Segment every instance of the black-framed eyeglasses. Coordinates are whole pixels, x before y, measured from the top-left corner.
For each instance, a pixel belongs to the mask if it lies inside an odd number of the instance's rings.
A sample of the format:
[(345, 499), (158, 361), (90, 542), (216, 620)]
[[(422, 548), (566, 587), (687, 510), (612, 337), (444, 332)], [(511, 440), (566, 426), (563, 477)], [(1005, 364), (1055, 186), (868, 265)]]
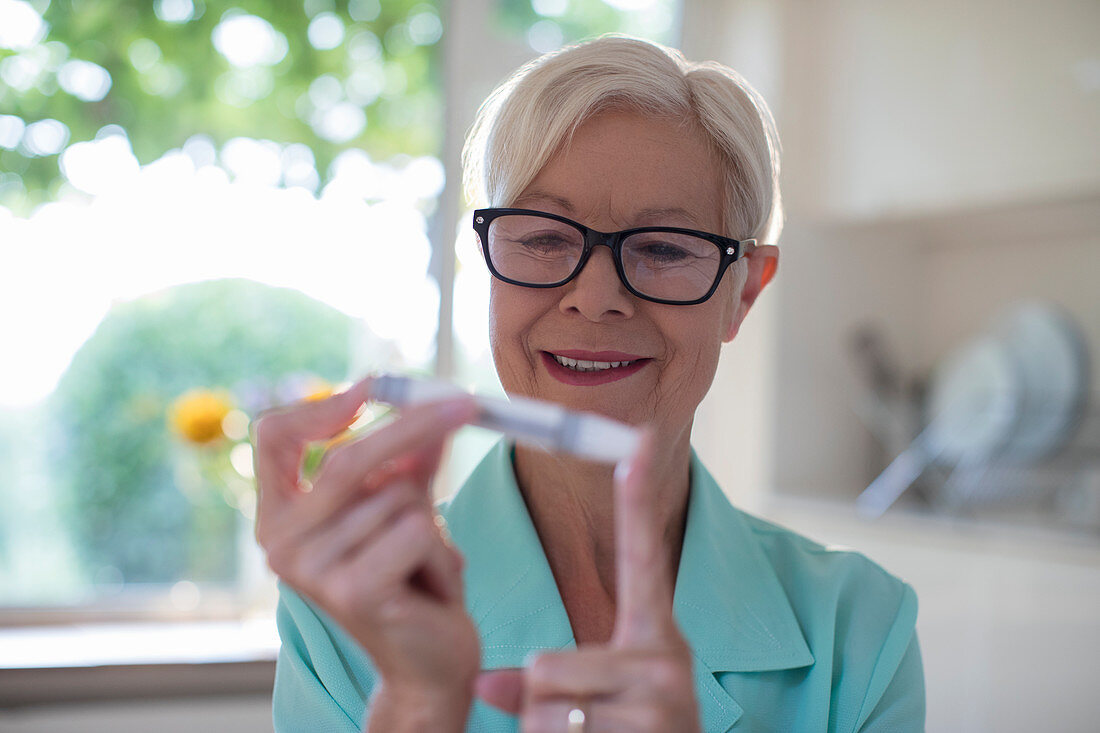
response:
[(510, 284), (535, 288), (560, 287), (579, 275), (596, 245), (605, 245), (611, 250), (619, 278), (630, 293), (646, 300), (663, 304), (690, 305), (704, 302), (715, 292), (726, 269), (757, 241), (752, 239), (739, 240), (690, 229), (670, 227), (640, 227), (609, 233), (599, 232), (562, 216), (533, 210), (510, 208), (488, 208), (474, 211), (473, 227), (481, 239), (482, 249), (488, 268), (495, 277)]

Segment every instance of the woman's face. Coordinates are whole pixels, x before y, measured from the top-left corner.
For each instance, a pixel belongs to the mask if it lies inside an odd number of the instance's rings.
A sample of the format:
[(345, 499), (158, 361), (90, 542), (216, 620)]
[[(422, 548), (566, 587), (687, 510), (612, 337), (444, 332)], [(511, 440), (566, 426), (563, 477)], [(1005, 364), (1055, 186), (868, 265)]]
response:
[[(490, 305), (490, 337), (496, 366), (505, 391), (607, 415), (632, 424), (653, 423), (664, 440), (685, 438), (696, 408), (711, 385), (722, 342), (731, 337), (739, 314), (729, 270), (711, 299), (691, 306), (663, 305), (642, 300), (629, 293), (618, 278), (610, 249), (596, 247), (580, 275), (562, 287), (546, 289), (524, 288), (492, 279)], [(579, 127), (570, 145), (550, 161), (511, 206), (559, 214), (602, 232), (649, 225), (677, 226), (723, 234), (723, 177), (702, 132), (693, 127), (619, 112), (599, 115)], [(561, 364), (554, 356), (581, 360), (636, 363), (597, 372), (579, 372)]]

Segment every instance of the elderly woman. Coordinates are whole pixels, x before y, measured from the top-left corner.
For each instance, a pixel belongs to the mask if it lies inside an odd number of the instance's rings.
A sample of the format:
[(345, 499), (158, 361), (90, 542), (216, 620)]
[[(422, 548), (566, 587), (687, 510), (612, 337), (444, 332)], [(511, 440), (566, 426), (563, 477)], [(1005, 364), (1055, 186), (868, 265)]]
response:
[(273, 700), (278, 731), (589, 731), (906, 731), (923, 729), (924, 696), (913, 590), (856, 553), (833, 551), (732, 508), (688, 442), (696, 409), (712, 383), (722, 343), (731, 340), (776, 267), (778, 230), (777, 143), (767, 107), (737, 74), (719, 65), (687, 63), (676, 51), (626, 38), (602, 38), (543, 57), (515, 73), (484, 105), (466, 148), (467, 179), (493, 207), (475, 212), (474, 224), (491, 273), (490, 340), (499, 377), (508, 394), (547, 400), (646, 428), (638, 454), (617, 468), (500, 442), (450, 500), (433, 509), (427, 492), (447, 435), (473, 417), (473, 404), (461, 399), (406, 410), (393, 424), (332, 450), (311, 485), (299, 480), (299, 464), (306, 443), (339, 435), (371, 397), (370, 378), (325, 401), (294, 406), (262, 417), (255, 428), (260, 501), (258, 535), (282, 584), (278, 620), (283, 641)]

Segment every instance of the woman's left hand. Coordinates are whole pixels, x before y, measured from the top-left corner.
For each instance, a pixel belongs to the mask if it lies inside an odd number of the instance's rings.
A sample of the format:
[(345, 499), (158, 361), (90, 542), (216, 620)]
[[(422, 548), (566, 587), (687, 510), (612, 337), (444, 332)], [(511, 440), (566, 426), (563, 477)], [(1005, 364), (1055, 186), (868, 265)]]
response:
[[(616, 622), (611, 641), (607, 645), (587, 646), (574, 651), (542, 654), (522, 670), (504, 670), (482, 673), (477, 686), (479, 696), (493, 705), (520, 717), (522, 730), (528, 733), (579, 731), (586, 733), (622, 732), (694, 732), (700, 729), (692, 672), (692, 654), (672, 615), (674, 587), (667, 549), (662, 545), (656, 510), (656, 488), (652, 482), (653, 436), (647, 433), (637, 454), (627, 463), (620, 466), (615, 475), (617, 582)], [(575, 709), (584, 712), (585, 723), (570, 725), (570, 715)]]

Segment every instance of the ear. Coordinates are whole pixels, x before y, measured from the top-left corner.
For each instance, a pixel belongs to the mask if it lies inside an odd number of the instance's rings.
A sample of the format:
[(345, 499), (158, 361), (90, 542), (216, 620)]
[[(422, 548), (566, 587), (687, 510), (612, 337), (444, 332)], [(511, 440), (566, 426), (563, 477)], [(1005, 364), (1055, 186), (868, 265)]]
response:
[(734, 311), (724, 341), (728, 343), (737, 335), (741, 324), (763, 289), (774, 277), (778, 268), (779, 248), (773, 245), (758, 245), (744, 255), (748, 270), (746, 281), (740, 293), (735, 295)]

